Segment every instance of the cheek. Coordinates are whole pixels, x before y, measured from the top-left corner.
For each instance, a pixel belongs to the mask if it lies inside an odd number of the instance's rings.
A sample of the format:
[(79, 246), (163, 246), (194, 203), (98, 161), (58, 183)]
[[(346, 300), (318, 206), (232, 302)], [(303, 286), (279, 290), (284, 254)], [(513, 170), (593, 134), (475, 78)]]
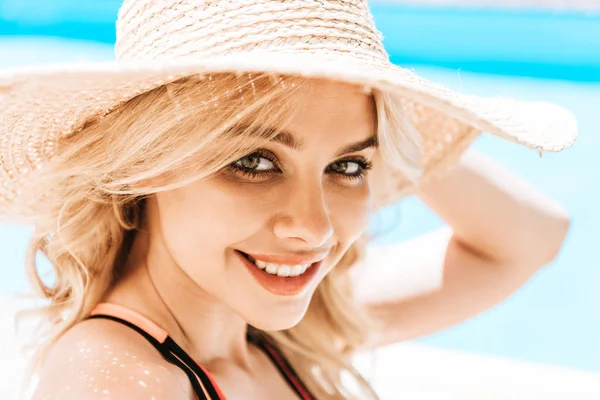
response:
[[(163, 234), (177, 261), (184, 265), (199, 258), (222, 256), (226, 249), (264, 231), (272, 217), (289, 199), (289, 190), (283, 185), (274, 185), (244, 184), (227, 182), (222, 179), (196, 182), (174, 191), (157, 195)], [(336, 240), (343, 247), (348, 246), (360, 236), (368, 226), (371, 210), (371, 191), (368, 182), (356, 187), (343, 187), (338, 183), (330, 182), (324, 187), (327, 205)]]
[(328, 195), (327, 200), (331, 220), (338, 239), (344, 246), (348, 246), (360, 237), (368, 226), (372, 207), (372, 198), (369, 184), (366, 183), (359, 187), (334, 190)]
[(158, 194), (157, 198), (161, 224), (161, 229), (174, 258), (183, 267), (187, 264), (192, 263), (200, 257), (204, 260), (222, 256), (227, 248), (233, 244), (244, 240), (258, 231), (263, 227), (266, 215), (261, 209), (267, 210), (269, 207), (258, 207), (252, 198), (237, 190), (236, 194), (222, 188), (210, 181), (203, 181), (194, 183), (167, 193)]

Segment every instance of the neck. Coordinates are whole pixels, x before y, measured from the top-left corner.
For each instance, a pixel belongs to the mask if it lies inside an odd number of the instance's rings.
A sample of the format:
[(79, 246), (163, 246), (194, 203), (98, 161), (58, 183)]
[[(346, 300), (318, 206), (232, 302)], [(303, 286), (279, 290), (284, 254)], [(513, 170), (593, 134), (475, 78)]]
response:
[(186, 273), (176, 266), (159, 237), (151, 237), (147, 231), (141, 230), (136, 234), (128, 261), (124, 268), (124, 274), (115, 287), (108, 295), (106, 301), (113, 302), (132, 308), (148, 317), (168, 332), (169, 336), (190, 354), (196, 361), (210, 369), (210, 365), (230, 363), (250, 371), (250, 350), (246, 339), (247, 323), (224, 304), (216, 300), (208, 293), (199, 287)]

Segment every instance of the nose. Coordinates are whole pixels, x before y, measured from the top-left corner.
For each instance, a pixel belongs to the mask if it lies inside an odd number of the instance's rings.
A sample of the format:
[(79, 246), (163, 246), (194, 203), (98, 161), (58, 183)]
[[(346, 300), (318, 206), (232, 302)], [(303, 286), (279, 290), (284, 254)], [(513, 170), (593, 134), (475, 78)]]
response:
[(333, 235), (333, 228), (323, 190), (320, 184), (318, 185), (313, 185), (309, 188), (305, 185), (296, 185), (293, 190), (288, 191), (285, 195), (285, 205), (282, 211), (275, 220), (273, 225), (273, 229), (275, 236), (282, 240), (299, 242), (309, 247), (314, 248), (325, 246)]

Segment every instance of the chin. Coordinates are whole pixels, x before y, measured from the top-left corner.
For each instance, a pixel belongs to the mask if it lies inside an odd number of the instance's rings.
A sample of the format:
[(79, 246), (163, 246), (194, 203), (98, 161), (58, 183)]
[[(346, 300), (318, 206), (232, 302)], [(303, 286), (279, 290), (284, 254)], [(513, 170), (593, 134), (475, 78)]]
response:
[(262, 320), (255, 323), (249, 323), (254, 327), (260, 330), (268, 332), (269, 331), (279, 331), (286, 330), (292, 328), (298, 324), (302, 320), (302, 316), (300, 318), (284, 320), (270, 320), (264, 321)]
[(295, 305), (295, 307), (285, 306), (287, 307), (275, 306), (262, 308), (262, 312), (257, 315), (247, 316), (250, 318), (245, 318), (247, 323), (258, 329), (265, 331), (277, 331), (289, 329), (297, 325), (303, 318), (308, 307), (308, 301), (305, 305)]

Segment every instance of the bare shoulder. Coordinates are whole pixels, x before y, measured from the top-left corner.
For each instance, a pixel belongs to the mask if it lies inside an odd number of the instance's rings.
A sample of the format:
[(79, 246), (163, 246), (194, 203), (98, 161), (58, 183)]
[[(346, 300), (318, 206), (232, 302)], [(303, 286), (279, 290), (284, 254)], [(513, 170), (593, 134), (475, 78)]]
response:
[(125, 399), (152, 398), (187, 399), (191, 398), (189, 385), (183, 373), (163, 359), (159, 352), (139, 334), (128, 327), (106, 320), (86, 320), (72, 328), (53, 346), (43, 370), (33, 400), (44, 400), (59, 399), (63, 400), (96, 399)]

